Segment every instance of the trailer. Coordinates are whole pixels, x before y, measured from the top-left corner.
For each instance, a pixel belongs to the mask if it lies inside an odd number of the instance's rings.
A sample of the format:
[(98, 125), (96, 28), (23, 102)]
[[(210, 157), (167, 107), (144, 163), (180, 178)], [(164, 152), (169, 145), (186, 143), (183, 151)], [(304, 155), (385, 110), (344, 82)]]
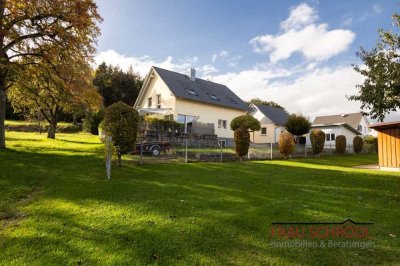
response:
[(170, 150), (172, 146), (170, 142), (142, 142), (144, 143), (140, 143), (136, 144), (136, 149), (131, 153), (136, 154), (141, 154), (146, 155), (159, 156), (162, 152), (166, 153)]

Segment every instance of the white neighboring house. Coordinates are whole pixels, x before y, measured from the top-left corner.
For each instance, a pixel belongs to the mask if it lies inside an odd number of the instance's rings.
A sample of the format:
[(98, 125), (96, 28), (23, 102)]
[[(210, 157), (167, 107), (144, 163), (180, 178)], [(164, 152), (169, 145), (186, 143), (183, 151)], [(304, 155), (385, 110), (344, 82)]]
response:
[(161, 116), (171, 115), (177, 121), (185, 124), (196, 121), (196, 122), (213, 124), (217, 136), (222, 145), (231, 146), (233, 145), (234, 132), (230, 129), (230, 123), (235, 117), (246, 114), (249, 105), (244, 102), (226, 86), (221, 84), (201, 79), (195, 77), (196, 71), (192, 68), (190, 76), (178, 73), (153, 66), (146, 77), (144, 83), (134, 106), (141, 113), (146, 113), (157, 114)]
[(284, 126), (288, 119), (288, 115), (283, 109), (279, 108), (262, 105), (250, 104), (249, 110), (249, 114), (255, 118), (260, 121), (261, 126), (261, 130), (252, 133), (251, 138), (252, 143), (274, 143), (278, 142), (280, 134), (287, 131)]
[[(352, 144), (354, 137), (358, 135), (363, 137), (373, 134), (369, 128), (369, 123), (367, 118), (360, 113), (348, 113), (350, 114), (345, 114), (325, 116), (320, 116), (316, 117), (312, 125), (312, 129), (320, 129), (326, 134), (325, 145), (335, 145), (335, 140), (338, 135), (344, 135), (346, 138), (347, 144)], [(307, 145), (311, 145), (309, 134), (307, 136)]]

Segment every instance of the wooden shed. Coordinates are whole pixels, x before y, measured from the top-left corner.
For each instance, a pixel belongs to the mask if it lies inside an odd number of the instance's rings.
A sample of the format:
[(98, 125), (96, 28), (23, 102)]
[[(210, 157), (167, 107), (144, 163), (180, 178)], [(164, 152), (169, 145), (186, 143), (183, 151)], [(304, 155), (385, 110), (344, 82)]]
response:
[(377, 131), (378, 131), (378, 143), (379, 165), (380, 169), (387, 170), (400, 170), (400, 121), (395, 122), (390, 122), (375, 124), (369, 127)]

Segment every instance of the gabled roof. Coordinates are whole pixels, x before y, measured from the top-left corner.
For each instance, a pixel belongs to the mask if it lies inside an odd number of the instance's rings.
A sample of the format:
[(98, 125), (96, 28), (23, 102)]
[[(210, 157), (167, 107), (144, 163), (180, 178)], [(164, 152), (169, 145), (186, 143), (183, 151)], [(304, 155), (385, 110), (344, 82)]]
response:
[(152, 67), (169, 88), (174, 95), (174, 96), (179, 98), (201, 102), (209, 104), (223, 106), (225, 107), (243, 110), (247, 110), (248, 108), (247, 104), (240, 99), (237, 95), (230, 90), (227, 86), (198, 78), (195, 79), (195, 81), (191, 81), (189, 76), (153, 66)]
[(343, 127), (347, 129), (356, 135), (362, 135), (362, 133), (358, 131), (358, 130), (351, 126), (345, 123), (333, 123), (329, 124), (312, 124), (311, 128), (317, 128), (330, 127), (334, 126), (335, 127)]
[(314, 127), (316, 125), (321, 125), (342, 124), (346, 124), (356, 129), (364, 117), (361, 113), (351, 113), (347, 114), (334, 115), (326, 116), (320, 116), (316, 117), (313, 123)]
[(284, 112), (286, 111), (280, 108), (272, 107), (264, 105), (258, 105), (254, 104), (257, 108), (275, 124), (280, 125), (285, 125), (288, 119), (288, 113)]

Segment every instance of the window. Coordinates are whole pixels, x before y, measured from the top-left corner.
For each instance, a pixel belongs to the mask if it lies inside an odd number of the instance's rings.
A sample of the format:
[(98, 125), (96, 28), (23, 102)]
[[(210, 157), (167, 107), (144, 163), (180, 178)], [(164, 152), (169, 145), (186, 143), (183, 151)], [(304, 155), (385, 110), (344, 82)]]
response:
[(198, 96), (198, 95), (194, 90), (190, 89), (186, 89), (187, 92), (191, 95)]
[(223, 129), (227, 129), (227, 120), (223, 120), (219, 119), (218, 122), (218, 128)]
[(177, 122), (181, 123), (185, 125), (185, 132), (188, 132), (188, 124), (193, 122), (197, 120), (198, 117), (194, 116), (179, 114), (178, 114), (177, 118)]
[(157, 97), (157, 108), (161, 108), (161, 94), (158, 94)]
[(209, 96), (214, 100), (219, 100), (219, 98), (217, 96), (213, 95)]
[(219, 140), (218, 143), (219, 141), (219, 146), (223, 148), (226, 147), (226, 140)]
[(152, 97), (149, 97), (148, 100), (148, 107), (150, 108), (152, 105)]
[(335, 133), (330, 133), (332, 134), (327, 133), (326, 136), (326, 141), (335, 141)]
[(362, 125), (358, 125), (357, 130), (360, 132), (362, 132)]
[(261, 130), (261, 135), (267, 135), (267, 128), (266, 127), (262, 127)]

